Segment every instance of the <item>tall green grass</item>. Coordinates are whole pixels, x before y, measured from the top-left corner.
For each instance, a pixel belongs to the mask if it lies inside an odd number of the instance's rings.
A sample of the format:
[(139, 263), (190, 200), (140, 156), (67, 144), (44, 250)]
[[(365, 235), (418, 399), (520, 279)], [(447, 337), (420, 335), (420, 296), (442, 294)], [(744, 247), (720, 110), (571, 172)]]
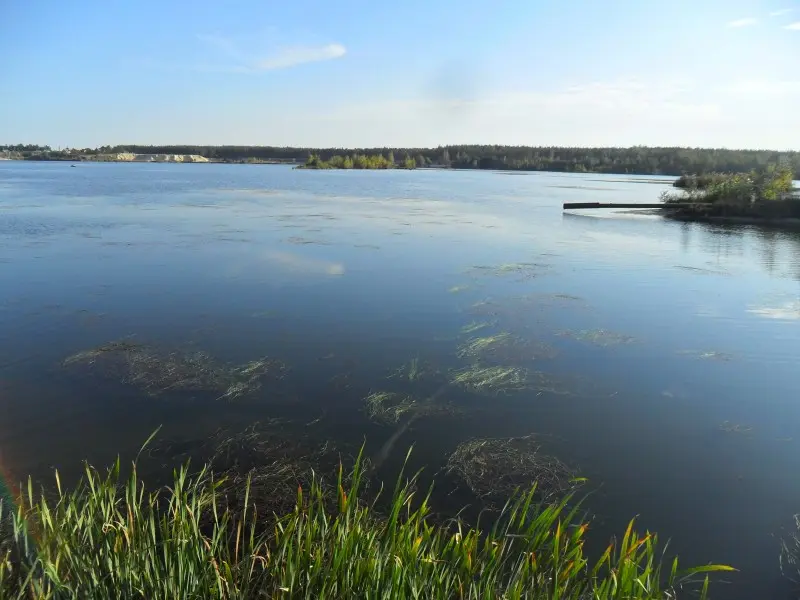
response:
[[(550, 505), (535, 505), (533, 488), (513, 499), (489, 527), (470, 527), (457, 519), (446, 525), (432, 521), (428, 495), (417, 493), (416, 478), (399, 479), (387, 504), (358, 500), (364, 478), (360, 459), (350, 475), (340, 471), (336, 488), (315, 481), (308, 489), (298, 488), (294, 510), (285, 515), (262, 515), (249, 499), (242, 513), (225, 508), (225, 485), (207, 468), (192, 475), (186, 466), (175, 472), (171, 487), (150, 492), (139, 479), (135, 463), (129, 475), (122, 476), (119, 462), (104, 473), (87, 466), (83, 480), (69, 492), (63, 489), (56, 475), (56, 491), (51, 499), (30, 484), (14, 509), (4, 505), (1, 520), (9, 526), (0, 557), (0, 597), (7, 599), (124, 599), (377, 598), (562, 599), (581, 600), (674, 598), (688, 585), (707, 597), (707, 572), (730, 569), (722, 566), (708, 566), (680, 571), (677, 561), (665, 562), (656, 535), (635, 533), (633, 521), (616, 544), (612, 543), (601, 556), (592, 558), (583, 551), (587, 527), (569, 497)], [(334, 489), (334, 499), (323, 490)]]

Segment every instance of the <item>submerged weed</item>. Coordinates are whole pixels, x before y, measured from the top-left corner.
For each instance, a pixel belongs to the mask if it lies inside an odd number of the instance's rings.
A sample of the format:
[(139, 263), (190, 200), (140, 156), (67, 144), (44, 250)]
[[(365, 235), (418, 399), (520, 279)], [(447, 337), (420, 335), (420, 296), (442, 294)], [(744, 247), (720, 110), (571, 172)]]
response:
[(731, 423), (732, 422), (725, 420), (719, 427), (720, 430), (726, 433), (746, 434), (752, 432), (752, 427), (747, 425)]
[(508, 332), (501, 332), (491, 336), (472, 338), (458, 348), (457, 355), (460, 358), (478, 358), (490, 354), (496, 353), (499, 348), (506, 347), (510, 345), (518, 343), (518, 340)]
[(614, 345), (629, 344), (636, 341), (634, 337), (603, 329), (596, 329), (594, 330), (565, 330), (558, 332), (558, 336), (566, 337), (604, 347)]
[(549, 269), (549, 265), (537, 263), (531, 263), (524, 262), (520, 263), (508, 263), (495, 266), (491, 266), (481, 265), (472, 267), (467, 274), (478, 277), (481, 276), (493, 276), (497, 277), (508, 276), (516, 276), (521, 280), (531, 279), (543, 274)]
[(703, 360), (711, 360), (725, 362), (731, 361), (733, 359), (733, 355), (723, 352), (713, 351), (680, 350), (678, 354), (697, 358)]
[(542, 453), (535, 436), (525, 436), (497, 439), (475, 439), (461, 443), (449, 458), (447, 464), (447, 472), (459, 476), (475, 494), (482, 498), (492, 498), (502, 502), (520, 489), (526, 489), (535, 483), (538, 496), (545, 499), (563, 495), (576, 485), (575, 475), (567, 466), (555, 457)]
[(448, 290), (450, 294), (455, 294), (470, 290), (472, 286), (466, 285), (458, 285), (452, 287)]
[(437, 401), (441, 393), (439, 392), (426, 399), (420, 399), (410, 395), (385, 391), (370, 393), (364, 400), (366, 411), (369, 417), (376, 421), (391, 424), (395, 424), (405, 417), (418, 418), (422, 416), (443, 415), (457, 414), (457, 409), (448, 403)]
[(515, 367), (473, 365), (453, 372), (451, 382), (456, 385), (470, 391), (496, 394), (513, 392), (528, 389), (529, 385), (527, 377), (527, 370)]
[(364, 400), (367, 414), (372, 419), (382, 422), (393, 424), (398, 422), (403, 416), (413, 412), (419, 407), (419, 402), (411, 396), (394, 392), (379, 391), (369, 394)]
[(439, 372), (432, 364), (427, 361), (415, 357), (408, 362), (399, 367), (392, 372), (389, 377), (408, 381), (413, 383), (438, 376)]
[(69, 367), (85, 364), (107, 376), (119, 377), (122, 381), (138, 388), (151, 396), (157, 396), (170, 392), (189, 392), (215, 394), (218, 399), (235, 399), (259, 390), (266, 379), (281, 380), (288, 370), (286, 365), (277, 359), (265, 357), (240, 365), (229, 365), (216, 360), (204, 352), (173, 352), (167, 353), (151, 347), (126, 341), (107, 343), (95, 349), (78, 353), (65, 359), (62, 364)]
[(535, 360), (555, 357), (557, 353), (555, 349), (545, 343), (525, 340), (508, 332), (501, 332), (494, 335), (470, 338), (457, 349), (457, 357), (462, 358), (469, 358), (474, 360), (487, 361), (515, 362)]
[(490, 327), (496, 326), (497, 322), (495, 321), (472, 321), (472, 322), (464, 326), (460, 330), (461, 334), (469, 335)]

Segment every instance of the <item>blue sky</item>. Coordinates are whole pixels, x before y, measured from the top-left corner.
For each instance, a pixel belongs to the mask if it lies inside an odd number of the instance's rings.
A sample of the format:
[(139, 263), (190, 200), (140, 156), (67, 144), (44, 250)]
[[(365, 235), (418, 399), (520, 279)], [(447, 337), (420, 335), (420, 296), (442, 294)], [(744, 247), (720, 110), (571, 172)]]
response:
[(451, 143), (495, 143), (537, 145), (679, 145), (800, 149), (800, 0), (674, 0), (668, 4), (637, 0), (494, 0), (374, 2), (358, 1), (157, 1), (81, 0), (71, 2), (0, 0), (0, 143), (44, 143), (56, 146), (91, 146), (122, 143), (173, 143), (341, 146), (427, 146)]

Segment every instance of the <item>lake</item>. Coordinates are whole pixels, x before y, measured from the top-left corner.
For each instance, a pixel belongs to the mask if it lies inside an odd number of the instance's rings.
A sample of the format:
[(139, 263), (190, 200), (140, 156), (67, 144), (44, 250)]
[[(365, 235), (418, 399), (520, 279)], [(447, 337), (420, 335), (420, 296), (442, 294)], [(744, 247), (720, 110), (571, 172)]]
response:
[[(562, 202), (655, 202), (670, 178), (468, 171), (302, 171), (283, 166), (29, 163), (2, 161), (0, 169), (0, 454), (7, 478), (51, 480), (54, 466), (74, 481), (86, 460), (105, 466), (119, 454), (128, 461), (160, 424), (159, 436), (173, 440), (204, 439), (222, 427), (232, 430), (274, 418), (297, 437), (307, 430), (352, 452), (365, 442), (367, 454), (376, 454), (398, 425), (374, 420), (365, 411), (364, 397), (380, 389), (439, 397), (448, 410), (417, 418), (390, 449), (382, 471), (390, 475), (413, 443), (412, 460), (448, 491), (450, 478), (435, 476), (458, 445), (473, 438), (537, 435), (543, 449), (588, 479), (586, 503), (598, 549), (638, 514), (638, 528), (657, 531), (684, 564), (726, 563), (740, 569), (717, 588), (715, 598), (781, 598), (791, 589), (779, 572), (779, 540), (800, 508), (800, 445), (797, 364), (800, 353), (800, 234), (775, 230), (670, 222), (653, 215), (598, 211), (562, 214)], [(190, 355), (209, 372), (223, 365), (245, 365), (267, 355), (286, 368), (247, 395), (176, 390), (155, 380), (169, 377), (162, 364), (185, 368)], [(417, 384), (400, 368), (413, 360), (445, 378), (477, 360), (464, 344), (474, 337), (503, 333), (515, 344), (481, 357), (486, 364), (511, 365), (526, 377), (525, 389), (439, 387), (436, 378)], [(74, 354), (119, 340), (161, 349), (162, 368), (141, 358), (151, 378), (121, 377), (98, 357)]]

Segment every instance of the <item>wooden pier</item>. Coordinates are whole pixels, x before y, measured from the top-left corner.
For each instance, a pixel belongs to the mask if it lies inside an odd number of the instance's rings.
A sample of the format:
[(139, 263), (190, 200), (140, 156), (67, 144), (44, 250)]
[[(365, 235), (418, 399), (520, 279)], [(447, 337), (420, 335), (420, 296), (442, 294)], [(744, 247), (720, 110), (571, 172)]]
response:
[(690, 208), (695, 205), (692, 203), (671, 203), (667, 204), (661, 203), (653, 204), (631, 203), (611, 203), (588, 202), (584, 203), (563, 203), (563, 210), (576, 209), (657, 209)]

